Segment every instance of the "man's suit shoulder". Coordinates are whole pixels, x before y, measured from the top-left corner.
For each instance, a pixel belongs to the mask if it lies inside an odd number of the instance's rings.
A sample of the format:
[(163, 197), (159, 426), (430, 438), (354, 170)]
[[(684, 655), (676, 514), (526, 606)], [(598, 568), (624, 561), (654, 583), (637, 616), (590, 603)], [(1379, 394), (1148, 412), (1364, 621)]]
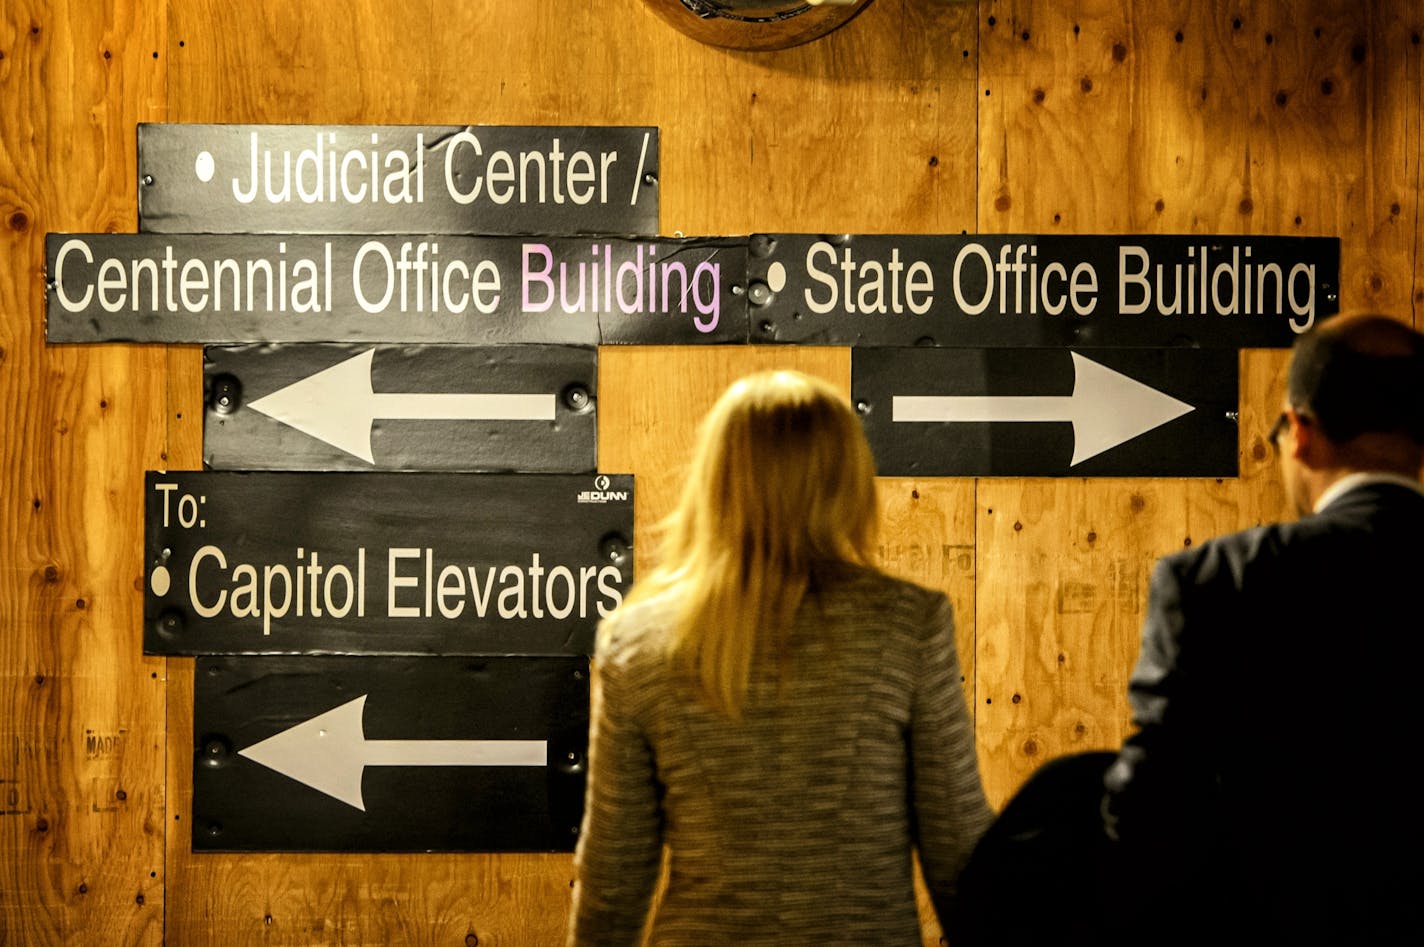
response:
[(1416, 523), (1424, 522), (1424, 498), (1406, 488), (1387, 486), (1365, 486), (1342, 497), (1321, 513), (1314, 513), (1292, 522), (1266, 524), (1211, 538), (1199, 545), (1164, 557), (1157, 568), (1168, 571), (1184, 584), (1207, 584), (1228, 578), (1239, 588), (1252, 572), (1291, 570), (1297, 562), (1318, 565), (1324, 557), (1353, 542), (1362, 542), (1378, 535), (1386, 545), (1390, 541), (1381, 534), (1403, 528), (1412, 533)]
[(1157, 567), (1159, 572), (1170, 574), (1183, 586), (1201, 585), (1229, 579), (1232, 584), (1239, 587), (1250, 564), (1277, 558), (1292, 540), (1289, 527), (1296, 524), (1269, 524), (1211, 538), (1200, 544), (1163, 557)]

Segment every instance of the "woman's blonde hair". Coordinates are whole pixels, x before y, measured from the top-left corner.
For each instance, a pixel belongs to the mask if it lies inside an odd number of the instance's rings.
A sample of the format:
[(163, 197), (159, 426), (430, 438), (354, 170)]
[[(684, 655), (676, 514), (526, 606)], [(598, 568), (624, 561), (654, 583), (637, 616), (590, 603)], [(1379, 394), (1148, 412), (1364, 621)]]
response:
[(760, 657), (784, 659), (787, 634), (816, 564), (831, 562), (871, 564), (877, 524), (874, 462), (860, 422), (843, 395), (825, 381), (794, 371), (771, 371), (748, 376), (731, 385), (705, 419), (678, 507), (662, 524), (657, 565), (631, 591), (627, 604), (666, 595), (673, 604), (665, 644), (674, 666), (689, 671), (708, 706), (728, 717), (739, 719), (753, 662)]

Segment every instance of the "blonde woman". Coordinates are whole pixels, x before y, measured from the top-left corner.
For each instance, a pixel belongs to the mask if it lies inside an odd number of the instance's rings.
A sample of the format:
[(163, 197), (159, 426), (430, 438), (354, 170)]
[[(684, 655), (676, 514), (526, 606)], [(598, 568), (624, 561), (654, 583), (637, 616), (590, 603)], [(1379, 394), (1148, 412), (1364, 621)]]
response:
[(706, 419), (680, 504), (664, 526), (657, 564), (599, 630), (586, 809), (577, 855), (570, 945), (639, 944), (666, 847), (670, 875), (649, 931), (654, 945), (799, 944), (913, 945), (922, 942), (912, 883), (912, 850), (917, 848), (937, 914), (946, 918), (958, 873), (992, 816), (983, 793), (954, 642), (951, 607), (944, 595), (887, 576), (872, 565), (876, 526), (874, 464), (858, 419), (840, 393), (823, 381), (792, 371), (747, 376), (728, 389)]

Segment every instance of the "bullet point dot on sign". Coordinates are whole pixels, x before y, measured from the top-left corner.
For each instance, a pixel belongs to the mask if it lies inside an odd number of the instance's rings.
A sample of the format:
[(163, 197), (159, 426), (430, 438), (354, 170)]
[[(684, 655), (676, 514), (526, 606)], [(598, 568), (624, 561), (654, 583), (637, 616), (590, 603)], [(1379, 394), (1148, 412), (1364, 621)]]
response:
[(202, 151), (197, 156), (195, 164), (195, 171), (199, 180), (205, 183), (209, 182), (213, 178), (215, 171), (215, 164), (212, 155), (206, 151)]
[(767, 283), (771, 290), (778, 293), (785, 287), (786, 279), (786, 273), (784, 265), (780, 261), (769, 264), (767, 275)]
[(158, 566), (151, 572), (150, 581), (151, 588), (154, 594), (161, 597), (166, 595), (170, 589), (171, 579), (170, 574), (166, 567), (162, 566)]

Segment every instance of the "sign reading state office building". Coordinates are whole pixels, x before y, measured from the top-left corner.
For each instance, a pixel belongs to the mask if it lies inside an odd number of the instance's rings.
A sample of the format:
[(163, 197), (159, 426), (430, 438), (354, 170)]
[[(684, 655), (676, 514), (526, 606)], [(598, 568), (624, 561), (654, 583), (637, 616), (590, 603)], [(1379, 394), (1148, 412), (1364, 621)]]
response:
[(752, 341), (866, 346), (1067, 347), (1289, 347), (1295, 336), (1338, 309), (1339, 239), (1267, 236), (1107, 235), (854, 235), (756, 234), (749, 240), (748, 289)]

